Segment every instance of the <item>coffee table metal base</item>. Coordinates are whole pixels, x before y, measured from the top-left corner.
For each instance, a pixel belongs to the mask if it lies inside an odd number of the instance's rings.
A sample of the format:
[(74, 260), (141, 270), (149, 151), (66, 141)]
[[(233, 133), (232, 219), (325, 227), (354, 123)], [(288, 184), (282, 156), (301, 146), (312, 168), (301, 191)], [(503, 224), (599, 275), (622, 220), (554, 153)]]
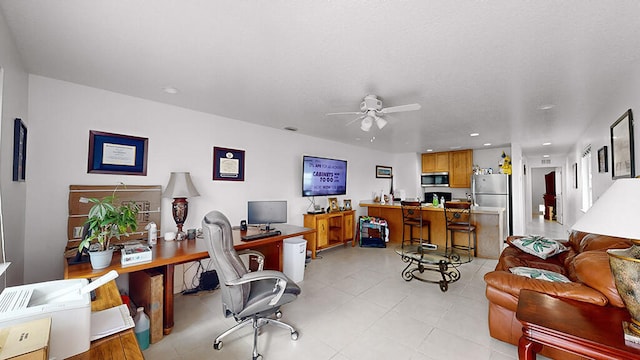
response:
[[(439, 285), (441, 291), (446, 293), (449, 284), (459, 280), (461, 275), (457, 267), (461, 264), (460, 257), (455, 253), (447, 254), (413, 245), (396, 248), (396, 252), (401, 256), (402, 261), (407, 263), (407, 266), (402, 270), (401, 275), (405, 281), (410, 281), (414, 279), (424, 282), (434, 283)], [(435, 272), (439, 273), (440, 277), (432, 276), (430, 279), (425, 272)]]

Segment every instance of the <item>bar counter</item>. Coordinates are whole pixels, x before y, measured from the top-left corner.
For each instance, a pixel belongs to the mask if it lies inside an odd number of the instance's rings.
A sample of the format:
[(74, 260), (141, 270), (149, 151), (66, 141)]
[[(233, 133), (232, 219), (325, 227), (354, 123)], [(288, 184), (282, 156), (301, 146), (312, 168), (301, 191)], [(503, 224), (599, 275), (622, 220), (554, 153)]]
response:
[[(498, 259), (502, 249), (502, 245), (505, 238), (504, 231), (504, 219), (505, 209), (489, 207), (472, 207), (472, 221), (476, 225), (477, 241), (477, 258)], [(385, 219), (389, 227), (389, 242), (400, 245), (402, 238), (402, 213), (400, 202), (396, 202), (388, 204), (382, 204), (364, 201), (358, 205), (367, 209), (367, 215)], [(431, 233), (431, 242), (438, 245), (438, 247), (444, 249), (446, 244), (446, 222), (443, 208), (434, 207), (430, 204), (424, 204), (422, 208), (422, 218), (430, 221)], [(456, 243), (466, 243), (466, 239), (461, 238), (467, 234), (456, 234)], [(424, 239), (428, 236), (425, 228), (424, 229)]]

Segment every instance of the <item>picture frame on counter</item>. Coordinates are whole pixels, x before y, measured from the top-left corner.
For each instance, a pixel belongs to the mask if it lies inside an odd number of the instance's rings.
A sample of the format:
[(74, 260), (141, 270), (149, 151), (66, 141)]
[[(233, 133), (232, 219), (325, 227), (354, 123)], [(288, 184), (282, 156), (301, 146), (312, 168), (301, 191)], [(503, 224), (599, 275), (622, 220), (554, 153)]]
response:
[(351, 199), (344, 199), (343, 203), (343, 207), (345, 211), (352, 210)]
[(338, 201), (336, 197), (329, 197), (328, 199), (329, 207), (329, 211), (327, 212), (334, 212), (339, 211)]

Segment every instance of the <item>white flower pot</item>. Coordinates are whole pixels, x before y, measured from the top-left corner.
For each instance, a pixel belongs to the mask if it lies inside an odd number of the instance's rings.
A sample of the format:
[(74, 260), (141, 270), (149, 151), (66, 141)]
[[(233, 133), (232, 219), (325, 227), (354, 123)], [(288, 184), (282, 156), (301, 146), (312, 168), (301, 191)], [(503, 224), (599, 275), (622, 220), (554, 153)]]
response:
[(106, 268), (110, 265), (112, 258), (113, 253), (113, 249), (103, 251), (91, 251), (89, 252), (91, 264), (93, 269), (102, 269)]

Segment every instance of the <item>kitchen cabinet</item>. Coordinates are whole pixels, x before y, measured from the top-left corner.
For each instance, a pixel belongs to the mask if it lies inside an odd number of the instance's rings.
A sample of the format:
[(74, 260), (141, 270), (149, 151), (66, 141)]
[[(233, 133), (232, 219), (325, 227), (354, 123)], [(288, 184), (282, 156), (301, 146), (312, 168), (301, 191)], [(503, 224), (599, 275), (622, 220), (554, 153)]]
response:
[(428, 153), (422, 154), (422, 173), (443, 172), (449, 172), (449, 152), (437, 152), (435, 153)]
[(449, 184), (451, 188), (471, 188), (471, 180), (473, 161), (473, 154), (472, 150), (460, 150), (449, 152)]
[(355, 210), (342, 211), (319, 214), (304, 214), (304, 227), (315, 229), (315, 233), (303, 236), (307, 241), (307, 249), (312, 251), (312, 258), (316, 258), (316, 252), (336, 246), (345, 244), (349, 241), (353, 241), (354, 235), (354, 222)]

